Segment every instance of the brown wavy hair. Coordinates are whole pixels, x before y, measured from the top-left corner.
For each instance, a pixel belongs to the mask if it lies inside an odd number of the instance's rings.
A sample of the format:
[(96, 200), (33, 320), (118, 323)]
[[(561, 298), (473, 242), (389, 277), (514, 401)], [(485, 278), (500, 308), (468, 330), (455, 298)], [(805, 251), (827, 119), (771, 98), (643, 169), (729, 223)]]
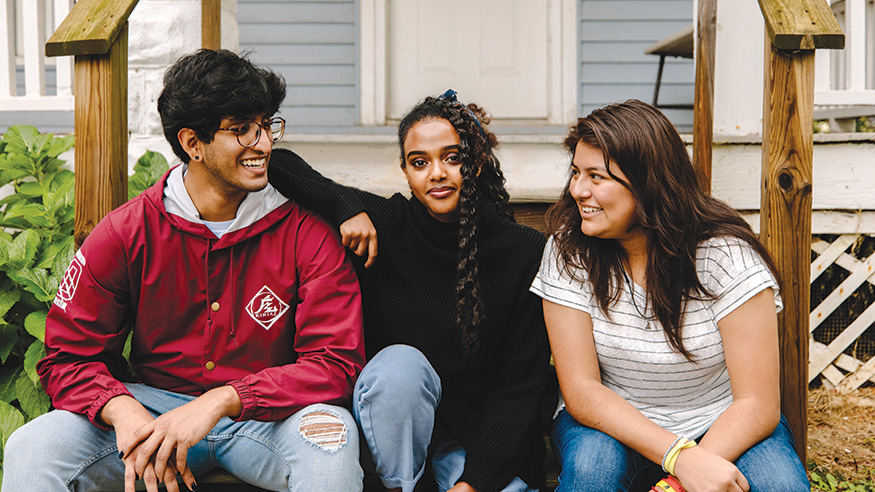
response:
[(491, 119), (484, 109), (473, 103), (465, 105), (458, 101), (455, 92), (450, 90), (440, 97), (428, 97), (412, 109), (399, 123), (398, 138), (401, 154), (401, 166), (405, 166), (404, 153), (404, 142), (411, 127), (421, 121), (438, 118), (448, 121), (459, 135), (462, 183), (459, 204), (459, 245), (457, 271), (457, 288), (456, 321), (461, 331), (461, 343), (467, 353), (475, 352), (479, 344), (479, 333), (487, 321), (479, 279), (478, 248), (478, 224), (477, 217), (483, 206), (490, 203), (496, 205), (499, 215), (513, 220), (513, 211), (509, 204), (509, 195), (505, 188), (505, 179), (493, 150), (498, 144), (497, 138), (486, 126)]
[[(579, 141), (603, 152), (608, 174), (629, 189), (634, 197), (638, 219), (647, 239), (646, 288), (647, 302), (664, 329), (670, 346), (691, 361), (692, 357), (683, 345), (682, 328), (686, 301), (693, 299), (713, 299), (714, 295), (703, 286), (696, 272), (697, 245), (710, 238), (723, 236), (734, 237), (746, 242), (762, 257), (780, 285), (780, 278), (771, 257), (744, 219), (733, 208), (701, 191), (701, 173), (693, 163), (676, 129), (659, 110), (636, 99), (597, 109), (570, 128), (563, 146), (573, 155)], [(582, 269), (588, 273), (588, 282), (600, 308), (604, 313), (618, 299), (624, 274), (623, 265), (627, 259), (626, 252), (616, 240), (586, 236), (581, 231), (581, 216), (567, 184), (559, 200), (547, 210), (546, 219), (560, 253), (559, 268), (572, 277), (583, 282), (574, 269)], [(614, 163), (629, 180), (620, 180), (611, 170)]]

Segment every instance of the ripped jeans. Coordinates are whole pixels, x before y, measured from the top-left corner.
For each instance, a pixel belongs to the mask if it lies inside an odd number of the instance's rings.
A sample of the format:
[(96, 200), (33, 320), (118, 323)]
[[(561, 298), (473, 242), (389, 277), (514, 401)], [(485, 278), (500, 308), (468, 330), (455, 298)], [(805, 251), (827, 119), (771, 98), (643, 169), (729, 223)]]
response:
[[(188, 451), (187, 461), (196, 477), (219, 466), (246, 482), (268, 490), (313, 491), (360, 491), (362, 487), (362, 473), (358, 460), (359, 447), (357, 430), (351, 414), (343, 408), (324, 404), (313, 404), (282, 421), (272, 422), (245, 421), (239, 423), (223, 417), (206, 437)], [(124, 463), (119, 459), (115, 433), (98, 429), (81, 415), (59, 410), (55, 410), (36, 419), (14, 432), (5, 448), (3, 492), (31, 491), (118, 491), (124, 488)], [(127, 384), (128, 389), (152, 414), (162, 414), (195, 398), (139, 384)], [(141, 491), (144, 487), (141, 479), (136, 488)], [(188, 490), (180, 480), (180, 490)]]

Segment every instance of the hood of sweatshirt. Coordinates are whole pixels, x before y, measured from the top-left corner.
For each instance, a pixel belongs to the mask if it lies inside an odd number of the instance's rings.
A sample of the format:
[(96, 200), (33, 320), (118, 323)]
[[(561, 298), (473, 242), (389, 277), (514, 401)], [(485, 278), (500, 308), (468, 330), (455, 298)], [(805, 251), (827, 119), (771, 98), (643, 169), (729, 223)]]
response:
[[(217, 240), (215, 236), (204, 223), (184, 185), (183, 179), (188, 166), (183, 164), (170, 169), (157, 183), (144, 192), (145, 198), (153, 203), (175, 227), (188, 233), (200, 236), (208, 239)], [(220, 248), (231, 245), (260, 233), (287, 215), (293, 203), (269, 184), (263, 190), (248, 193), (238, 208), (235, 218), (224, 235), (215, 245)]]

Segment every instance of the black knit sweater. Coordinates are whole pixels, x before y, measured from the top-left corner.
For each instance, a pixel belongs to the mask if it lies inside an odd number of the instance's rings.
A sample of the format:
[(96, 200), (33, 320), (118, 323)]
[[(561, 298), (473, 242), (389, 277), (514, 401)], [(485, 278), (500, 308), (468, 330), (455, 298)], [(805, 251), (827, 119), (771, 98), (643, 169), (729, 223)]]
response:
[(528, 290), (538, 269), (545, 240), (539, 232), (498, 216), (495, 205), (479, 206), (478, 260), (487, 324), (479, 334), (480, 344), (475, 354), (466, 356), (461, 346), (461, 331), (455, 322), (458, 225), (436, 221), (419, 201), (396, 194), (388, 199), (337, 184), (321, 176), (295, 154), (286, 150), (274, 149), (269, 168), (270, 183), (281, 192), (338, 224), (365, 210), (377, 229), (379, 253), (372, 267), (364, 269), (362, 259), (354, 258), (362, 292), (366, 348), (368, 359), (390, 344), (408, 344), (424, 353), (442, 380), (442, 398), (436, 413), (437, 424), (462, 444), (467, 453), (465, 470), (460, 480), (484, 492), (499, 491), (518, 475), (533, 487), (543, 487), (544, 474), (541, 464), (545, 448), (538, 431), (538, 415), (549, 369), (549, 351), (540, 300)]

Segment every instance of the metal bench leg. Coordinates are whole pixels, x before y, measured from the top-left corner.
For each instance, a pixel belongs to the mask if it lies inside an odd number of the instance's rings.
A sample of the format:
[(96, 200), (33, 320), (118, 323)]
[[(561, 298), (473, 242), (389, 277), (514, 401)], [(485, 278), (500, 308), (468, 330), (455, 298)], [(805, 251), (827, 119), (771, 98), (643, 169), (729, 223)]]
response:
[(666, 55), (660, 55), (660, 56), (654, 94), (652, 106), (659, 107), (658, 103), (658, 99), (663, 71)]

